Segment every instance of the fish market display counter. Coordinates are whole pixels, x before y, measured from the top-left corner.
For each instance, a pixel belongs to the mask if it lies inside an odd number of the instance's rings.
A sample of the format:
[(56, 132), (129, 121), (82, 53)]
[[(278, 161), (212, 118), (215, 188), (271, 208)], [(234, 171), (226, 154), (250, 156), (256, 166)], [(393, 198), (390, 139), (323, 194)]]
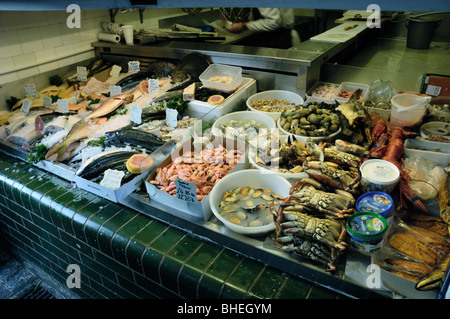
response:
[[(348, 221), (355, 211), (356, 195), (361, 193), (355, 175), (363, 160), (362, 146), (350, 143), (354, 139), (367, 139), (388, 129), (380, 116), (376, 130), (372, 131), (367, 113), (355, 98), (348, 99), (349, 88), (343, 83), (335, 93), (342, 102), (338, 105), (308, 102), (308, 108), (286, 105), (289, 109), (275, 118), (265, 115), (267, 126), (286, 131), (280, 150), (286, 152), (279, 161), (287, 160), (297, 164), (292, 169), (306, 168), (300, 178), (296, 170), (289, 181), (276, 174), (262, 174), (260, 158), (252, 168), (252, 141), (220, 136), (214, 132), (216, 121), (208, 135), (202, 125), (229, 113), (240, 116), (244, 113), (255, 119), (263, 115), (245, 103), (242, 112), (234, 108), (256, 96), (255, 80), (243, 71), (241, 83), (223, 95), (217, 105), (217, 88), (206, 100), (211, 108), (198, 117), (191, 114), (193, 106), (204, 105), (199, 96), (203, 86), (190, 91), (191, 83), (217, 64), (242, 65), (244, 70), (250, 69), (297, 79), (313, 62), (294, 58), (287, 53), (283, 58), (211, 51), (194, 52), (190, 49), (126, 47), (97, 45), (99, 59), (88, 65), (89, 80), (84, 81), (67, 78), (59, 84), (40, 90), (41, 98), (19, 100), (4, 117), (0, 177), (1, 229), (20, 251), (65, 283), (69, 264), (78, 264), (87, 284), (78, 292), (84, 297), (201, 297), (313, 298), (317, 297), (392, 298), (397, 294), (386, 288), (379, 271), (368, 253), (347, 242)], [(269, 219), (252, 220), (264, 225), (244, 227), (233, 225), (222, 216), (245, 220), (256, 208), (277, 207), (269, 211)], [(314, 175), (316, 162), (334, 162), (346, 173), (337, 179)], [(30, 147), (36, 137), (45, 148), (45, 156), (30, 166)], [(314, 135), (293, 131), (307, 114), (309, 123), (320, 122), (323, 127), (312, 128)], [(123, 65), (139, 59), (142, 69), (111, 75), (115, 65)], [(326, 131), (330, 138), (337, 134), (349, 140), (318, 146)], [(60, 98), (43, 111), (40, 104), (47, 93)], [(420, 291), (419, 297), (437, 298), (437, 289), (429, 293)], [(106, 71), (110, 72), (105, 81), (94, 78)], [(346, 125), (337, 112), (349, 121), (350, 116), (355, 126)], [(63, 97), (72, 98), (77, 104), (64, 104)], [(312, 186), (322, 178), (329, 186)], [(122, 88), (121, 94), (113, 94), (114, 86)], [(231, 214), (240, 209), (250, 212), (238, 215)], [(175, 111), (184, 114), (174, 119), (170, 117)], [(179, 94), (191, 101), (182, 104)], [(236, 207), (241, 198), (247, 206)], [(208, 55), (214, 64), (204, 63)], [(295, 142), (287, 136), (300, 137)]]

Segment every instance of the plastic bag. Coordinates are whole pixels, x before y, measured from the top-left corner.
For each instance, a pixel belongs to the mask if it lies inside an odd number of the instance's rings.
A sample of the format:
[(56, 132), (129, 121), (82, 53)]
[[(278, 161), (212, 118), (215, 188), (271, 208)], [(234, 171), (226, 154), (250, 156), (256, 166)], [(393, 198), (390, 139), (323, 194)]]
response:
[(415, 194), (422, 200), (430, 200), (435, 198), (445, 182), (447, 176), (443, 168), (435, 165), (431, 162), (422, 158), (416, 157), (410, 157), (405, 159), (404, 164), (404, 168), (412, 180), (408, 183)]

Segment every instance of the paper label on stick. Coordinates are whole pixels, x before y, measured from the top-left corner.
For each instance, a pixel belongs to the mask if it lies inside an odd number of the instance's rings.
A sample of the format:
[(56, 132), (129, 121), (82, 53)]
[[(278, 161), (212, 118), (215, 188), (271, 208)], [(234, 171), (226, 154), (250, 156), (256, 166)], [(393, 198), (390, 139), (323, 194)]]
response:
[(140, 71), (140, 62), (138, 61), (129, 61), (128, 64), (128, 72), (136, 72)]
[(148, 89), (149, 93), (158, 93), (159, 91), (159, 79), (148, 79)]
[(104, 176), (101, 182), (100, 183), (101, 186), (106, 187), (113, 190), (120, 188), (122, 179), (124, 177), (125, 173), (122, 171), (120, 171), (112, 169), (109, 169), (104, 172)]
[(142, 109), (134, 104), (132, 104), (131, 107), (130, 121), (137, 124), (141, 124), (142, 122)]
[(77, 66), (77, 80), (80, 81), (87, 81), (87, 71), (86, 67), (81, 66)]
[(35, 84), (31, 83), (32, 84), (26, 84), (24, 85), (25, 93), (26, 97), (37, 97), (37, 94)]
[(113, 77), (117, 77), (119, 76), (122, 69), (123, 68), (117, 65), (113, 65), (113, 66), (110, 72), (110, 76)]
[(195, 203), (199, 200), (197, 200), (196, 190), (197, 188), (194, 183), (188, 182), (184, 180), (178, 179), (175, 180), (176, 188), (176, 192), (177, 198), (185, 201), (189, 203)]
[(114, 85), (115, 86), (111, 86), (109, 87), (110, 93), (110, 97), (116, 96), (121, 94), (122, 92), (122, 88), (120, 86)]
[(177, 121), (178, 111), (174, 109), (171, 109), (167, 108), (166, 111), (166, 124), (171, 127), (177, 127)]
[(52, 98), (45, 96), (43, 97), (44, 107), (48, 108), (52, 107)]
[(68, 113), (69, 111), (69, 106), (68, 100), (64, 99), (58, 99), (57, 102), (57, 109), (63, 113)]
[(29, 114), (32, 103), (29, 99), (25, 99), (22, 104), (21, 108), (21, 112), (26, 115), (28, 115)]

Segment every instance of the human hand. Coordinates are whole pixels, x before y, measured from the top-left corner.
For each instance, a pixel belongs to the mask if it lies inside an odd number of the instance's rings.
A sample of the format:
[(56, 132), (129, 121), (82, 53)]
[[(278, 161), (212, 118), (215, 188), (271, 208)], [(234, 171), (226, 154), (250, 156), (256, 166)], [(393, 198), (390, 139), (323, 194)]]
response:
[(234, 33), (238, 33), (241, 32), (246, 29), (246, 23), (244, 22), (240, 22), (232, 25), (231, 27), (227, 28), (227, 31)]

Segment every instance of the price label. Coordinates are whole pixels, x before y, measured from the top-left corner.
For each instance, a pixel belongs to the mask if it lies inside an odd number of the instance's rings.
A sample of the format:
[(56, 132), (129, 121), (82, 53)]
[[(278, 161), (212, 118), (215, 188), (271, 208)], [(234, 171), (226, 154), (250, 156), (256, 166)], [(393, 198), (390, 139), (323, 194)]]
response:
[(113, 65), (113, 66), (110, 72), (110, 77), (117, 77), (119, 76), (122, 69), (123, 68), (117, 65)]
[(45, 96), (43, 97), (44, 107), (47, 108), (51, 108), (53, 103), (52, 102), (52, 98)]
[(114, 85), (115, 86), (111, 86), (109, 87), (110, 93), (110, 97), (116, 96), (121, 94), (122, 93), (121, 89), (122, 90), (120, 86)]
[(131, 107), (130, 121), (137, 124), (141, 124), (142, 122), (142, 109), (134, 104), (132, 104)]
[(25, 95), (28, 97), (37, 97), (37, 94), (35, 84), (25, 84), (24, 87), (25, 91)]
[(107, 169), (104, 173), (104, 177), (100, 183), (101, 186), (106, 187), (113, 190), (120, 188), (122, 179), (125, 175), (124, 171), (120, 171), (111, 169)]
[(94, 146), (96, 147), (87, 147), (82, 149), (82, 161), (83, 163), (90, 158), (102, 152), (102, 147), (98, 146)]
[(129, 61), (128, 64), (128, 72), (136, 72), (140, 71), (140, 62), (138, 61)]
[(77, 80), (80, 81), (87, 81), (87, 72), (86, 67), (81, 66), (77, 66)]
[(177, 127), (177, 121), (178, 111), (174, 109), (171, 109), (167, 108), (166, 111), (166, 124), (171, 127)]
[(26, 115), (28, 115), (29, 114), (32, 103), (29, 99), (25, 99), (22, 104), (21, 108), (21, 112)]
[(148, 89), (149, 93), (158, 93), (159, 91), (159, 79), (148, 79)]
[(188, 182), (184, 180), (178, 179), (175, 180), (176, 188), (176, 192), (177, 198), (178, 198), (185, 201), (189, 203), (195, 203), (199, 200), (197, 200), (196, 189), (197, 189), (194, 183)]
[(57, 108), (60, 112), (64, 113), (68, 113), (69, 111), (69, 106), (68, 100), (64, 99), (58, 99), (57, 102)]

